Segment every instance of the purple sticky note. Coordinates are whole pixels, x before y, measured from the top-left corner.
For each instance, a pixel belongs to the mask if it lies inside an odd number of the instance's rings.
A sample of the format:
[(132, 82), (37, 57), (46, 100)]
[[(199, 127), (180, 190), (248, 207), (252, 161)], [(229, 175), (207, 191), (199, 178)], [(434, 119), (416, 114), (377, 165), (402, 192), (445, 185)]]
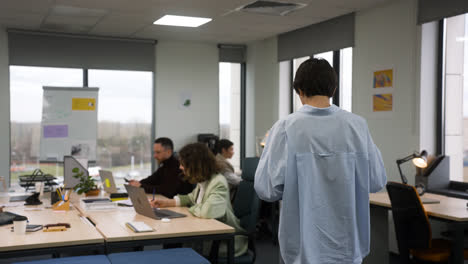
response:
[(47, 125), (45, 126), (44, 127), (44, 131), (43, 136), (44, 134), (44, 138), (61, 138), (68, 137), (68, 125)]

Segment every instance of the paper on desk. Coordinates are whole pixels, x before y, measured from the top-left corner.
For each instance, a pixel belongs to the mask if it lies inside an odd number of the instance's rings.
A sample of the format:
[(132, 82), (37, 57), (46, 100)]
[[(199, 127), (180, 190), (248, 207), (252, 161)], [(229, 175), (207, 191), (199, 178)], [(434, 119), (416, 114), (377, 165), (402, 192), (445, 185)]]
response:
[(24, 201), (22, 202), (14, 202), (2, 204), (0, 204), (0, 207), (19, 207), (24, 205)]
[(118, 204), (122, 204), (130, 206), (133, 206), (132, 201), (129, 199), (125, 200), (117, 201)]

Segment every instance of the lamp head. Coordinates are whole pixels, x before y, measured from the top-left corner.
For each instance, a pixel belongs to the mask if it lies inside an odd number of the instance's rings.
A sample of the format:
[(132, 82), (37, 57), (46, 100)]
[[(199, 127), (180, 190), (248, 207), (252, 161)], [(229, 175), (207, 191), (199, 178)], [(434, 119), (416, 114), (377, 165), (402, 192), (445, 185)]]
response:
[(428, 164), (427, 163), (427, 153), (424, 149), (420, 154), (416, 154), (412, 161), (415, 166), (419, 168), (426, 168)]
[(265, 135), (262, 139), (260, 143), (260, 145), (263, 149), (265, 146), (266, 142), (269, 132), (268, 130)]

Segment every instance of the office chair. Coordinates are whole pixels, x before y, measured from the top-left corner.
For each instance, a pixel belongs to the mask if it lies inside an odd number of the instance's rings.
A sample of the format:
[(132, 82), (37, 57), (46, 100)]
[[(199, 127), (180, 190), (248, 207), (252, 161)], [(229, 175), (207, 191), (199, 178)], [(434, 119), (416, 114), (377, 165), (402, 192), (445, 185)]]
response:
[[(431, 226), (426, 212), (415, 187), (409, 185), (393, 182), (388, 182), (386, 186), (390, 199), (397, 240), (398, 247), (400, 254), (400, 263), (413, 263), (411, 259), (415, 260), (433, 262), (447, 262), (450, 257), (450, 241), (443, 239), (432, 239)], [(467, 255), (465, 250), (465, 257)]]
[[(235, 257), (234, 262), (237, 264), (249, 264), (254, 263), (256, 257), (255, 238), (256, 226), (258, 218), (258, 214), (260, 205), (260, 200), (255, 191), (254, 186), (254, 178), (257, 167), (260, 158), (254, 157), (252, 158), (244, 158), (244, 165), (242, 173), (242, 180), (238, 186), (236, 195), (233, 202), (233, 207), (234, 213), (240, 221), (240, 225), (246, 231), (236, 233), (236, 235), (243, 235), (248, 237), (248, 252), (241, 256)], [(226, 263), (228, 259), (224, 258), (219, 258), (219, 263)]]

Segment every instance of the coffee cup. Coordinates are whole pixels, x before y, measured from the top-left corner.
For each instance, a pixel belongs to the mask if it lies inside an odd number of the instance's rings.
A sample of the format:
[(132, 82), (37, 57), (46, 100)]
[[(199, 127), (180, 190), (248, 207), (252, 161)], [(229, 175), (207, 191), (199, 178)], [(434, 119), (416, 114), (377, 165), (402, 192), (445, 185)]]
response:
[(13, 220), (14, 232), (15, 234), (20, 235), (24, 235), (26, 231), (27, 222), (27, 218), (25, 217), (17, 217), (17, 218)]

